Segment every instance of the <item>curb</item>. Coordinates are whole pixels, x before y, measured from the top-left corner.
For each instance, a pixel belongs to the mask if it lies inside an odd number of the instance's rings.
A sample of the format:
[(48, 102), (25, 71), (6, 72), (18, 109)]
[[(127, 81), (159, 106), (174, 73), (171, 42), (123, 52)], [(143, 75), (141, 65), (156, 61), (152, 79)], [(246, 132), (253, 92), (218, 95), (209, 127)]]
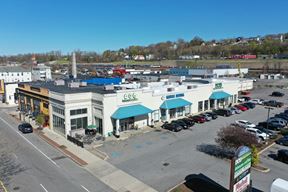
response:
[(5, 190), (3, 192), (8, 192), (8, 191), (1, 180), (0, 181), (0, 192), (2, 192), (2, 189)]
[(182, 181), (178, 184), (171, 188), (166, 191), (169, 192), (170, 192), (181, 185), (187, 181), (185, 180)]
[(275, 142), (272, 143), (260, 151), (259, 150), (258, 155), (260, 155), (265, 151), (274, 145), (275, 145)]
[(270, 172), (270, 169), (268, 168), (264, 170), (259, 169), (254, 167), (251, 167), (252, 169), (263, 173), (267, 173)]
[(73, 161), (79, 165), (82, 166), (88, 165), (88, 163), (77, 156), (71, 152), (65, 149), (66, 148), (61, 148), (61, 145), (60, 145), (46, 136), (42, 133), (38, 131), (36, 132), (35, 132), (40, 138), (50, 145), (55, 148), (62, 153), (68, 157)]
[(106, 161), (109, 157), (105, 152), (101, 152), (103, 151), (97, 149), (97, 147), (93, 147), (91, 148), (98, 153), (94, 154), (96, 153), (92, 153), (97, 156), (103, 160), (105, 160)]

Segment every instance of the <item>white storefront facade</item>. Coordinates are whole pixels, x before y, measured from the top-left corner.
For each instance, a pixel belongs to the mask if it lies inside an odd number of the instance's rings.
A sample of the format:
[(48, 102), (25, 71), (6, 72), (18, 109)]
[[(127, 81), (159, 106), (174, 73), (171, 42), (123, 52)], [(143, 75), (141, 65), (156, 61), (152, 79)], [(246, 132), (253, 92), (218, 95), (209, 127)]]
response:
[(243, 87), (248, 87), (241, 85), (242, 81), (236, 80), (226, 80), (212, 79), (205, 83), (199, 83), (184, 82), (181, 84), (177, 83), (157, 82), (148, 83), (145, 87), (136, 89), (113, 90), (108, 93), (95, 91), (85, 92), (81, 92), (81, 86), (78, 93), (60, 93), (51, 91), (49, 92), (51, 111), (50, 118), (52, 122), (52, 128), (63, 135), (69, 135), (71, 130), (82, 128), (87, 128), (90, 124), (97, 128), (98, 133), (106, 137), (113, 134), (118, 135), (122, 131), (144, 127), (153, 125), (158, 122), (164, 122), (183, 117), (187, 115), (200, 113), (208, 110), (220, 108), (236, 103), (238, 99), (238, 91)]

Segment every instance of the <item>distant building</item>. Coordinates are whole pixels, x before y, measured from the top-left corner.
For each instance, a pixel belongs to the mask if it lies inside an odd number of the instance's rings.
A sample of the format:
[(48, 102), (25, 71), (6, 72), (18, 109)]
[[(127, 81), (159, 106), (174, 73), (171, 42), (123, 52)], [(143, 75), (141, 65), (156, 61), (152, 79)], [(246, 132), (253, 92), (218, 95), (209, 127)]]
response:
[(51, 68), (47, 66), (46, 66), (43, 64), (39, 64), (35, 66), (33, 66), (32, 71), (32, 80), (35, 81), (45, 81), (50, 80), (52, 79), (51, 72)]
[(26, 82), (31, 82), (32, 78), (31, 77), (31, 71), (32, 70), (28, 69), (18, 66), (2, 66), (4, 67), (0, 67), (0, 80), (3, 79), (4, 81), (4, 83), (9, 83)]
[[(168, 70), (171, 75), (189, 76), (196, 77), (208, 78), (212, 78), (227, 77), (243, 75), (248, 74), (248, 68), (239, 68), (241, 69), (233, 68), (216, 68), (212, 69), (200, 68), (172, 68)], [(240, 69), (240, 74), (239, 72)]]
[(178, 59), (185, 60), (189, 60), (196, 59), (200, 59), (200, 56), (198, 55), (183, 55), (178, 57), (180, 58)]
[(145, 60), (145, 56), (143, 55), (136, 55), (132, 58), (136, 61), (144, 61)]

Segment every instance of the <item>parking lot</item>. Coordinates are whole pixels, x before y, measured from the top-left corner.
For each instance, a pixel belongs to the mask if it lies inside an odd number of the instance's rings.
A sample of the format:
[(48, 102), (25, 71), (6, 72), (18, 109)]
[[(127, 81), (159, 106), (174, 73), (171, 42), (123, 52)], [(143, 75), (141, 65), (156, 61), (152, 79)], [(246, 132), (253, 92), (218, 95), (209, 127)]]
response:
[[(201, 173), (217, 182), (228, 189), (229, 181), (230, 165), (228, 160), (222, 160), (198, 151), (199, 146), (206, 146), (215, 144), (214, 140), (219, 129), (232, 123), (236, 120), (243, 119), (248, 120), (256, 124), (261, 121), (265, 121), (267, 117), (267, 110), (262, 106), (257, 106), (255, 109), (249, 110), (240, 114), (229, 117), (219, 117), (218, 119), (202, 124), (197, 124), (190, 129), (181, 131), (176, 133), (161, 129), (150, 132), (145, 134), (132, 137), (124, 141), (118, 141), (106, 142), (98, 149), (110, 155), (108, 161), (116, 166), (141, 180), (159, 191), (165, 191), (184, 180), (186, 176), (193, 174), (197, 174)], [(268, 150), (261, 155), (261, 160), (264, 166), (266, 166), (272, 170), (268, 173), (261, 173), (253, 170), (252, 174), (253, 186), (258, 189), (264, 191), (268, 191), (270, 186), (274, 179), (279, 177), (288, 180), (288, 166), (283, 163), (274, 160), (268, 156), (269, 152)], [(275, 89), (264, 90), (256, 90), (252, 92), (251, 97), (255, 98), (272, 99), (268, 96)], [(283, 108), (276, 108), (270, 112), (271, 116), (284, 110)], [(279, 101), (287, 103), (286, 95)], [(288, 90), (281, 91), (288, 95)], [(279, 146), (275, 145), (271, 150)]]

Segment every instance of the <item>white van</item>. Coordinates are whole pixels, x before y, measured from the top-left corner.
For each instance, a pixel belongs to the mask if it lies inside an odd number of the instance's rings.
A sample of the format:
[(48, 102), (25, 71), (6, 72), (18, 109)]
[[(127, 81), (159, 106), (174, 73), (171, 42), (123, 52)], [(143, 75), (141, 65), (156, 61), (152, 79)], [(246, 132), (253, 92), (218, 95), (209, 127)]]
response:
[(271, 192), (288, 192), (288, 181), (278, 178), (279, 179), (274, 180), (274, 181), (271, 186), (270, 191)]

